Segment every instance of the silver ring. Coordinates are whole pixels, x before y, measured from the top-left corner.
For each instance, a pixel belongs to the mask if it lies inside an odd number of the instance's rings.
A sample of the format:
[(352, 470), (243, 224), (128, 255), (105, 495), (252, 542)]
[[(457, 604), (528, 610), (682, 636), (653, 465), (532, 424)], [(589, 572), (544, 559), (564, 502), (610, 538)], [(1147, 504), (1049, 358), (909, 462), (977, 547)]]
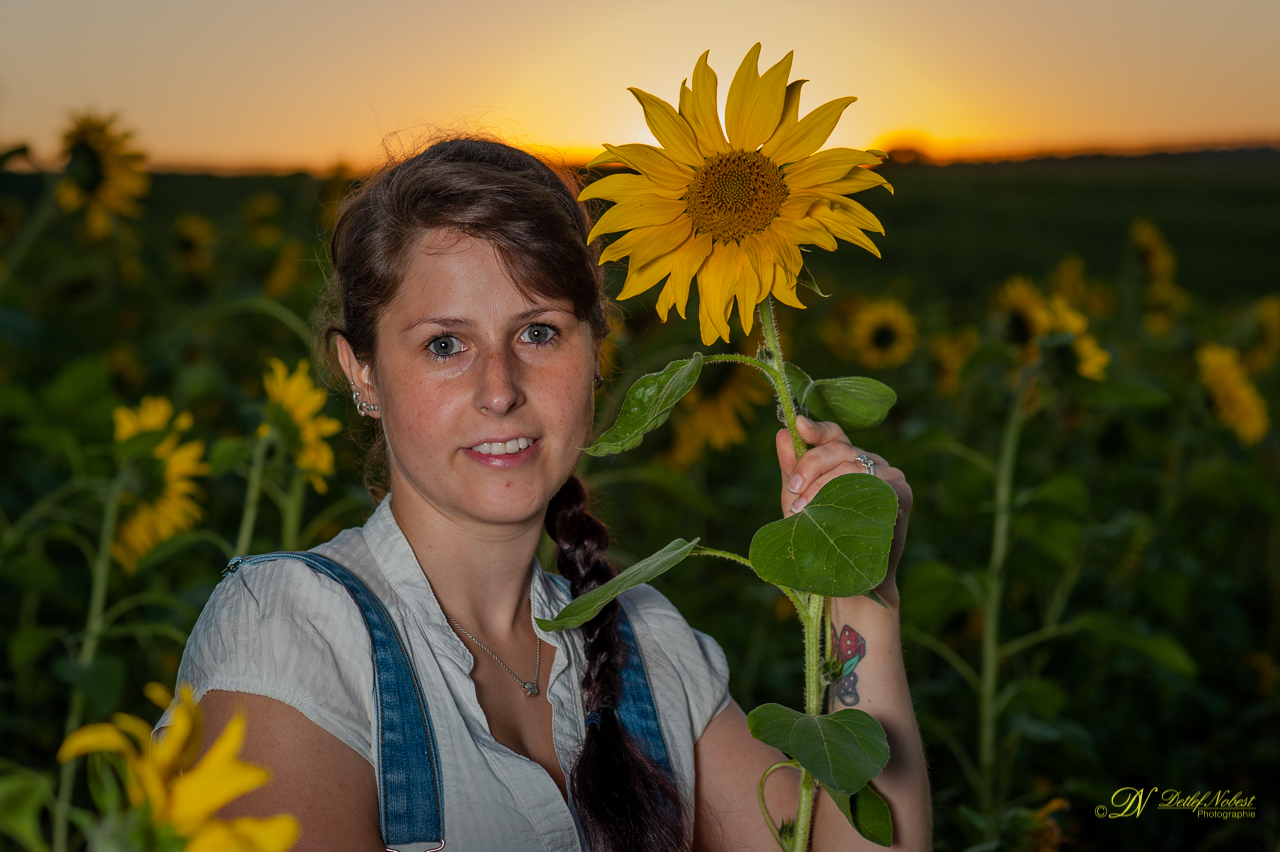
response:
[(866, 469), (866, 473), (870, 475), (874, 475), (874, 470), (875, 462), (866, 454), (864, 453), (855, 458), (856, 460), (862, 463)]

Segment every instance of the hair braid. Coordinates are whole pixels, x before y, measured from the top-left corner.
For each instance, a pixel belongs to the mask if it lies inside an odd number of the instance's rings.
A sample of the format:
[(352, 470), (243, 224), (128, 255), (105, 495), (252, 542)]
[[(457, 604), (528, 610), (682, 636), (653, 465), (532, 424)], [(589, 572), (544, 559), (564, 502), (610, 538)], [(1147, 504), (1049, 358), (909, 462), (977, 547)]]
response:
[[(599, 714), (599, 725), (588, 725), (583, 748), (569, 779), (570, 792), (581, 813), (590, 815), (582, 823), (592, 852), (650, 852), (687, 849), (686, 815), (676, 788), (621, 725), (615, 711), (618, 702), (619, 679), (625, 651), (616, 629), (619, 605), (615, 599), (583, 627), (586, 661), (582, 684), (586, 710)], [(570, 477), (554, 496), (548, 508), (545, 523), (548, 534), (560, 548), (556, 566), (569, 581), (575, 598), (596, 588), (615, 576), (615, 570), (604, 558), (610, 539), (606, 526), (588, 512), (586, 489), (575, 475)]]

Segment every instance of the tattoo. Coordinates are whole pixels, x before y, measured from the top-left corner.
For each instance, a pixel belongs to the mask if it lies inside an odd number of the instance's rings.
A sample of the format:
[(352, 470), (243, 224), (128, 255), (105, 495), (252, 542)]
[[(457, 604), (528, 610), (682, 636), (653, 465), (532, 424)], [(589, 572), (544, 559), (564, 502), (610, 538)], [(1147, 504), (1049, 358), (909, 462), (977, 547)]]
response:
[(851, 707), (859, 703), (860, 698), (856, 689), (858, 677), (854, 669), (866, 653), (864, 638), (848, 625), (844, 625), (838, 635), (832, 625), (832, 646), (835, 659), (841, 665), (836, 679), (831, 688), (836, 698), (847, 707)]

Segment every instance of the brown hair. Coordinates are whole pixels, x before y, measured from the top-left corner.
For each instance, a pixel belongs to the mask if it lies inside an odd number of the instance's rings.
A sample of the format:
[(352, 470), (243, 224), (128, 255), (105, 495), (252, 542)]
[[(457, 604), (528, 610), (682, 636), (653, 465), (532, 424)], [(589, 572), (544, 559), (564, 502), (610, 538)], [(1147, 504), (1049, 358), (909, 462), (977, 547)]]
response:
[[(607, 334), (606, 305), (596, 249), (587, 243), (591, 219), (576, 198), (580, 187), (574, 177), (525, 152), (493, 140), (465, 136), (438, 142), (410, 157), (390, 163), (364, 183), (342, 208), (330, 246), (333, 279), (327, 300), (329, 323), (323, 334), (325, 360), (334, 370), (333, 338), (341, 334), (362, 363), (373, 362), (378, 318), (397, 293), (411, 249), (431, 230), (447, 230), (492, 243), (512, 280), (523, 292), (571, 301), (576, 317), (589, 323), (598, 342)], [(687, 849), (687, 815), (676, 787), (629, 735), (616, 716), (620, 673), (626, 651), (615, 629), (619, 606), (615, 600), (583, 627), (586, 661), (582, 682), (585, 711), (596, 713), (567, 782), (592, 852)], [(551, 500), (545, 518), (546, 531), (559, 547), (557, 567), (577, 597), (607, 582), (617, 572), (604, 558), (610, 543), (607, 527), (589, 513), (584, 485), (572, 475)], [(366, 467), (367, 484), (379, 486), (386, 441), (379, 420), (372, 419), (375, 435)]]

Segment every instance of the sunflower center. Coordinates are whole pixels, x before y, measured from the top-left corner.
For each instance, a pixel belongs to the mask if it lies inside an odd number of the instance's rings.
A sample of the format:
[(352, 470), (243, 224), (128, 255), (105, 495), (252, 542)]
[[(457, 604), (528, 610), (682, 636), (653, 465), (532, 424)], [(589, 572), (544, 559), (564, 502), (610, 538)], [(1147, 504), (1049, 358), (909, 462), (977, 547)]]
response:
[(897, 332), (892, 326), (884, 325), (875, 329), (872, 338), (872, 342), (875, 347), (879, 349), (888, 349), (893, 345), (897, 337)]
[(71, 146), (67, 171), (77, 185), (88, 195), (94, 195), (105, 181), (106, 176), (101, 154), (88, 142), (78, 141)]
[(781, 170), (767, 157), (758, 152), (736, 150), (708, 157), (693, 177), (685, 197), (689, 218), (699, 232), (708, 233), (718, 242), (740, 241), (744, 237), (764, 230), (777, 215), (788, 194)]
[(1025, 345), (1031, 341), (1031, 325), (1026, 316), (1021, 312), (1016, 310), (1010, 313), (1008, 320), (1008, 336), (1011, 342), (1020, 346)]

